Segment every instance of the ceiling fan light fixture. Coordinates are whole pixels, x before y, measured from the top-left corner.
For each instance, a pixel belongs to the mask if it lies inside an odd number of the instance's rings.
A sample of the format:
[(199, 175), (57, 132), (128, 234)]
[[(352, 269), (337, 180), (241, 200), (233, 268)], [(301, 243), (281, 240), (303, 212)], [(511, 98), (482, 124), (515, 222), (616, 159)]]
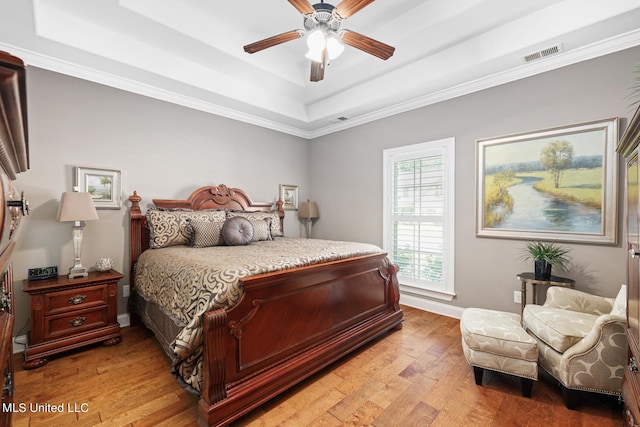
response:
[(252, 54), (268, 48), (306, 36), (309, 49), (305, 56), (311, 61), (310, 81), (315, 82), (323, 80), (325, 67), (334, 59), (338, 58), (344, 51), (347, 45), (384, 60), (388, 59), (393, 55), (395, 48), (366, 36), (347, 29), (340, 29), (342, 22), (376, 0), (336, 0), (337, 6), (319, 0), (319, 3), (311, 4), (309, 0), (288, 0), (303, 16), (303, 29), (291, 31), (267, 38), (244, 46), (245, 52)]
[(322, 52), (326, 49), (328, 57), (331, 60), (335, 59), (341, 55), (344, 50), (344, 45), (339, 40), (337, 35), (332, 33), (327, 34), (326, 29), (318, 28), (309, 33), (307, 37), (307, 46), (310, 48), (305, 57), (316, 62), (322, 62)]
[(311, 49), (309, 49), (305, 56), (308, 59), (314, 62), (321, 63), (323, 62), (322, 54), (324, 49), (317, 50)]
[(332, 35), (327, 38), (326, 47), (328, 56), (330, 60), (338, 58), (343, 52), (345, 48), (343, 44), (339, 41), (337, 37)]
[(327, 41), (325, 33), (321, 29), (316, 29), (310, 33), (307, 37), (307, 45), (310, 50), (320, 52), (326, 47)]
[(308, 34), (307, 39), (307, 46), (310, 48), (305, 56), (309, 60), (320, 63), (323, 62), (323, 51), (325, 50), (327, 42), (325, 33), (321, 29), (316, 29)]

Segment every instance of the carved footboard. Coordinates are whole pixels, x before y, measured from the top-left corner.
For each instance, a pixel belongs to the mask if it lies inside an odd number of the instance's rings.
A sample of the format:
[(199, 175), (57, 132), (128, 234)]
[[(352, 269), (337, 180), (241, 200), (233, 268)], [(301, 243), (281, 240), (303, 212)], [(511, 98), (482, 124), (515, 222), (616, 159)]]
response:
[[(378, 253), (316, 265), (250, 277), (243, 280), (244, 294), (240, 302), (228, 311), (218, 310), (205, 313), (203, 321), (204, 349), (202, 394), (199, 404), (199, 424), (205, 426), (226, 425), (316, 372), (391, 329), (400, 328), (403, 316), (399, 306), (399, 294), (396, 273), (399, 267), (389, 264), (385, 254)], [(274, 203), (255, 203), (243, 190), (222, 185), (200, 187), (185, 200), (153, 199), (155, 207), (167, 209), (176, 208), (193, 210), (220, 209), (270, 212)], [(131, 284), (135, 286), (134, 271), (139, 255), (149, 247), (149, 233), (145, 217), (140, 208), (141, 197), (134, 193), (130, 198), (130, 222)], [(284, 214), (281, 201), (276, 204), (282, 230)]]
[(359, 347), (393, 328), (400, 329), (403, 316), (398, 304), (399, 294), (396, 276), (397, 266), (389, 264), (384, 254), (374, 254), (304, 268), (250, 277), (243, 281), (245, 293), (241, 301), (229, 311), (219, 310), (206, 313), (204, 320), (204, 381), (199, 408), (201, 426), (226, 425), (280, 393)]

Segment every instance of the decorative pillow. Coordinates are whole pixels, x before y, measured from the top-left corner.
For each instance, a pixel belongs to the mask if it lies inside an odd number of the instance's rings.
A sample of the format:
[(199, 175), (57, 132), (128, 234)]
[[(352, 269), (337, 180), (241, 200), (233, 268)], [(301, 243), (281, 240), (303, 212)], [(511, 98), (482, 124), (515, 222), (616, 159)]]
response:
[(280, 219), (278, 211), (266, 212), (258, 212), (236, 211), (228, 211), (228, 218), (240, 216), (244, 217), (250, 220), (262, 220), (266, 218), (271, 219), (271, 237), (280, 237), (284, 235), (280, 225)]
[(188, 221), (188, 228), (191, 232), (191, 238), (190, 243), (192, 247), (197, 248), (216, 246), (222, 245), (223, 243), (221, 232), (224, 222), (220, 221), (206, 221), (190, 219)]
[(189, 245), (191, 239), (190, 232), (187, 228), (187, 220), (192, 219), (224, 222), (226, 217), (226, 212), (223, 210), (211, 210), (195, 211), (175, 210), (177, 211), (150, 209), (146, 212), (147, 221), (150, 231), (150, 248), (154, 249), (178, 245)]
[(263, 220), (250, 220), (253, 227), (253, 237), (252, 241), (258, 241), (273, 240), (270, 230), (271, 226), (271, 218), (266, 218)]
[(613, 308), (610, 314), (622, 317), (626, 317), (626, 285), (623, 284), (616, 297), (613, 304)]
[(252, 242), (254, 232), (252, 223), (247, 218), (241, 217), (233, 217), (226, 220), (222, 228), (222, 237), (225, 243), (230, 246), (241, 245), (246, 245)]

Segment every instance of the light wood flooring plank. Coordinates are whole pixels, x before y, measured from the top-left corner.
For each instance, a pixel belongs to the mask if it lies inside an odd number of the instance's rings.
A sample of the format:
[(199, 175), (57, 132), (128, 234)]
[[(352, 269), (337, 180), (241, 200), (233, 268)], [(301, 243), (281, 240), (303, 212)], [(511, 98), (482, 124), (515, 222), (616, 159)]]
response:
[[(560, 391), (553, 380), (543, 373), (534, 385), (532, 398), (521, 397), (519, 379), (494, 372), (485, 372), (482, 387), (475, 384), (472, 370), (463, 357), (458, 320), (403, 306), (406, 315), (403, 329), (390, 333), (280, 395), (233, 423), (232, 427), (270, 427), (405, 426), (489, 426), (596, 427), (621, 425), (622, 409), (614, 400), (591, 394), (585, 396), (579, 410), (569, 411), (563, 405)], [(15, 402), (29, 404), (87, 404), (88, 411), (75, 413), (27, 412), (13, 414), (13, 427), (64, 426), (121, 426), (140, 427), (153, 426), (197, 426), (198, 398), (182, 389), (171, 375), (169, 360), (146, 328), (135, 326), (123, 329), (123, 343), (111, 347), (93, 346), (52, 358), (49, 364), (35, 370), (23, 371), (21, 355), (16, 355)]]

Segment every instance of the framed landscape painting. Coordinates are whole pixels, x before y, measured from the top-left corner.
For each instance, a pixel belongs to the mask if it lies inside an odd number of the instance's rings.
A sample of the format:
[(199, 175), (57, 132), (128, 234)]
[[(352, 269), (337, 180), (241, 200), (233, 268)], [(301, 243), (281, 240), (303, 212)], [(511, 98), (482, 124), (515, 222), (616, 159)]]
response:
[(476, 149), (477, 166), (476, 236), (530, 240), (540, 240), (606, 244), (617, 244), (617, 158), (614, 147), (617, 142), (618, 118), (604, 120), (522, 134), (477, 140)]
[(77, 191), (86, 192), (90, 193), (96, 209), (121, 209), (121, 170), (101, 169), (82, 167), (75, 167), (75, 179), (74, 183)]
[(280, 184), (280, 200), (283, 201), (283, 209), (288, 210), (298, 210), (298, 186), (292, 185), (288, 185)]

